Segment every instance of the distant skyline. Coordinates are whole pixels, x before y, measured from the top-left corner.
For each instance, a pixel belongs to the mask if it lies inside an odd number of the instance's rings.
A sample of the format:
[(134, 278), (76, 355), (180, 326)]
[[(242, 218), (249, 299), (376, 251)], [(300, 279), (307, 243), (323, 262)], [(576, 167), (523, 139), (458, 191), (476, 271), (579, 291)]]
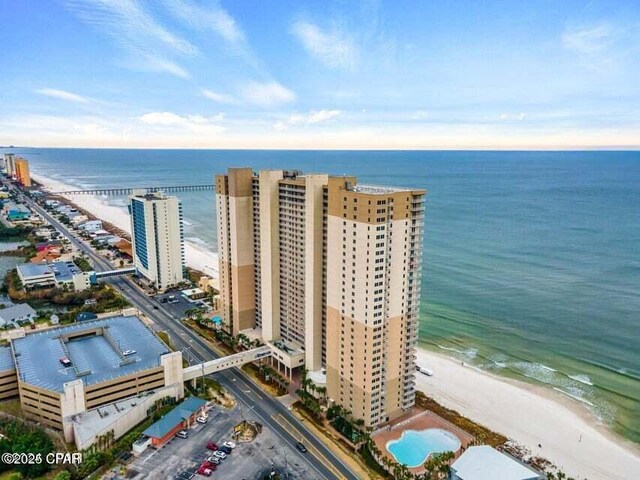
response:
[(555, 1), (378, 1), (344, 2), (148, 0), (68, 0), (37, 2), (10, 0), (0, 5), (1, 76), (0, 145), (68, 147), (352, 149), (543, 149), (640, 148), (640, 2), (633, 0)]

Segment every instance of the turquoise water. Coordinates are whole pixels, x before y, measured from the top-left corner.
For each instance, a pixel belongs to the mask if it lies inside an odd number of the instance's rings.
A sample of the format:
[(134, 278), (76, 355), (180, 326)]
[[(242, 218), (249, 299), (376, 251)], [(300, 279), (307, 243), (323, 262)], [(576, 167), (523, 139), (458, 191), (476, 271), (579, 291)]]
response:
[(454, 435), (444, 430), (432, 428), (420, 431), (410, 430), (404, 431), (400, 439), (391, 441), (387, 443), (386, 448), (400, 464), (403, 464), (410, 468), (421, 466), (431, 454), (451, 451), (455, 452), (460, 448), (461, 444), (458, 438)]
[[(424, 188), (428, 189), (424, 252), (420, 339), (423, 346), (448, 354), (483, 369), (558, 390), (588, 408), (624, 437), (640, 442), (640, 152), (455, 152), (233, 151), (46, 149), (13, 149), (30, 158), (33, 171), (79, 187), (175, 185), (206, 182), (230, 166), (252, 166), (256, 168), (297, 168), (303, 171), (356, 174), (362, 182)], [(216, 250), (213, 193), (183, 193), (186, 239)], [(103, 201), (124, 207), (125, 198), (109, 197)]]

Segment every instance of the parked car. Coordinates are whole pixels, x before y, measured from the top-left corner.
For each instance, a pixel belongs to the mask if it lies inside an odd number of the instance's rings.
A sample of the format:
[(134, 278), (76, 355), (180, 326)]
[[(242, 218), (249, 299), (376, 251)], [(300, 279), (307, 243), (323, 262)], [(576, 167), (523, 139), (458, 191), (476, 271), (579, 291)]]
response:
[(65, 367), (70, 367), (72, 366), (72, 362), (66, 357), (63, 357), (59, 359), (60, 363)]
[(208, 420), (207, 418), (203, 416), (200, 416), (196, 418), (197, 423), (206, 424)]
[(232, 441), (227, 441), (222, 445), (228, 447), (232, 449), (234, 449), (236, 448), (236, 444)]
[(216, 464), (215, 463), (208, 460), (206, 462), (205, 460), (201, 466), (202, 467), (207, 468), (213, 471), (217, 470), (216, 469)]
[(214, 455), (211, 455), (208, 459), (208, 461), (216, 465), (219, 465), (221, 461), (222, 460)]
[(136, 350), (131, 349), (127, 349), (122, 352), (123, 356), (127, 356), (131, 355), (136, 354)]
[(206, 477), (211, 476), (212, 470), (201, 466), (201, 467), (198, 468), (197, 473), (199, 475), (208, 476)]
[(232, 449), (227, 446), (223, 445), (219, 447), (219, 451), (221, 451), (228, 455), (231, 454), (232, 450)]
[(208, 442), (206, 446), (206, 448), (212, 451), (216, 451), (218, 450), (218, 446), (213, 442)]
[(221, 459), (222, 460), (224, 460), (226, 457), (227, 456), (226, 453), (220, 450), (219, 450), (215, 452), (214, 451), (214, 456), (215, 456)]
[(300, 452), (305, 453), (308, 451), (304, 444), (300, 442), (297, 442), (296, 447)]
[(176, 435), (177, 437), (185, 439), (188, 438), (188, 431), (184, 430), (180, 430)]

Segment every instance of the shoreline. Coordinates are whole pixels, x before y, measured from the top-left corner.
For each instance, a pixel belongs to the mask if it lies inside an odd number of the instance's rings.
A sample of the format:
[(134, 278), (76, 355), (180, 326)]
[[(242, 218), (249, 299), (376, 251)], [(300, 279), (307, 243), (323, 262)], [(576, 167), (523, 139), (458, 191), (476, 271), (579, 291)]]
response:
[(532, 455), (547, 459), (568, 475), (577, 479), (600, 480), (626, 480), (635, 477), (640, 470), (640, 448), (630, 441), (618, 436), (591, 413), (586, 406), (571, 399), (552, 389), (500, 376), (466, 365), (444, 354), (417, 347), (417, 364), (433, 371), (432, 377), (417, 373), (416, 380), (417, 388), (441, 404), (513, 440), (530, 451)]
[[(434, 371), (433, 378), (417, 373), (417, 388), (440, 403), (512, 439), (532, 452), (547, 459), (569, 475), (590, 480), (625, 480), (640, 472), (640, 449), (634, 444), (617, 435), (593, 415), (584, 404), (550, 388), (518, 381), (469, 366), (463, 366), (452, 357), (419, 346), (417, 350), (418, 364)], [(129, 217), (124, 208), (107, 204), (105, 200), (93, 195), (78, 195), (64, 197), (90, 213), (124, 231), (130, 233)], [(185, 239), (185, 254), (187, 266), (217, 277), (218, 269), (217, 254), (196, 243)], [(32, 173), (34, 179), (50, 190), (63, 190), (76, 188), (57, 180)], [(582, 432), (582, 440), (576, 444), (576, 432)]]
[[(131, 231), (129, 215), (124, 208), (107, 204), (107, 202), (94, 195), (59, 195), (103, 221), (130, 235)], [(216, 253), (209, 251), (201, 245), (185, 240), (185, 258), (187, 266), (211, 276), (218, 276), (218, 257)], [(54, 192), (59, 191), (76, 189), (75, 186), (32, 172), (31, 177), (47, 189)]]

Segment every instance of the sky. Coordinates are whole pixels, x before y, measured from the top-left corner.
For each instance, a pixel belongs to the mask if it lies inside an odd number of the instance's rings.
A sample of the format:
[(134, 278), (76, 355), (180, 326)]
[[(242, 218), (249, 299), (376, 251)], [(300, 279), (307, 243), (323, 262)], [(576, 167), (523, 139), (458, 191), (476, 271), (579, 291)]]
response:
[(484, 0), (305, 1), (276, 0), (3, 0), (0, 5), (0, 145), (71, 147), (351, 149), (521, 149), (640, 148), (640, 1), (636, 0)]

